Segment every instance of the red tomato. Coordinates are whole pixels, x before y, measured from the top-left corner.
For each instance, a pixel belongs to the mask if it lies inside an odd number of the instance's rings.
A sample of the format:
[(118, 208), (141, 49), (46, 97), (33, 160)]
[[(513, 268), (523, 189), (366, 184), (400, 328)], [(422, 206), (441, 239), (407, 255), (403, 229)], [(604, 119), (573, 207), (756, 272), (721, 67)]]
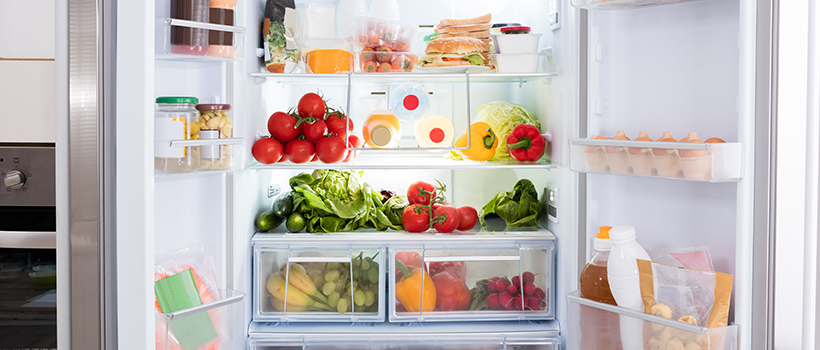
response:
[[(349, 135), (348, 138), (348, 148), (360, 148), (362, 145), (362, 141), (355, 135)], [(358, 151), (354, 151), (350, 150), (349, 149), (347, 157), (343, 160), (343, 162), (347, 162), (352, 159), (356, 157)]]
[(325, 102), (322, 97), (315, 93), (308, 93), (303, 95), (299, 101), (297, 107), (298, 115), (304, 118), (312, 117), (320, 120), (324, 120), (326, 110), (326, 106)]
[(299, 164), (309, 162), (314, 155), (314, 145), (310, 142), (305, 140), (295, 139), (285, 144), (285, 154), (291, 162)]
[[(340, 117), (332, 116), (326, 120), (329, 133), (338, 136), (344, 137), (345, 133), (345, 129), (344, 127), (345, 123), (344, 116)], [(348, 127), (349, 131), (353, 131), (353, 124), (351, 119), (347, 117), (348, 121)]]
[(430, 217), (428, 208), (417, 204), (412, 204), (405, 208), (402, 217), (402, 224), (407, 232), (422, 232), (429, 229), (429, 221)]
[(310, 162), (315, 162), (319, 161), (319, 159), (317, 154), (314, 154), (314, 155)]
[(432, 184), (421, 181), (417, 181), (410, 185), (407, 191), (407, 199), (410, 204), (414, 204), (429, 205), (432, 198), (436, 196), (435, 188)]
[(463, 231), (472, 229), (475, 225), (478, 219), (477, 214), (478, 216), (477, 210), (469, 206), (456, 207), (460, 217), (460, 222), (457, 229)]
[(459, 226), (460, 220), (460, 216), (458, 211), (455, 207), (447, 205), (443, 205), (435, 210), (435, 214), (432, 220), (433, 224), (433, 228), (442, 233), (447, 233), (452, 232)]
[(321, 161), (327, 164), (341, 162), (346, 156), (347, 150), (345, 146), (345, 141), (342, 137), (336, 136), (321, 138), (316, 144), (316, 153)]
[(278, 162), (281, 158), (283, 153), (283, 149), (282, 145), (279, 141), (272, 138), (265, 137), (256, 141), (252, 147), (252, 156), (258, 161), (263, 164), (272, 164)]
[(281, 159), (277, 162), (284, 162), (288, 161), (288, 159), (287, 155), (283, 153)]
[(302, 125), (296, 126), (296, 118), (283, 112), (276, 112), (269, 117), (267, 127), (268, 125), (268, 130), (273, 137), (282, 142), (287, 142), (293, 140), (300, 134)]
[(327, 126), (325, 122), (321, 120), (311, 124), (303, 123), (302, 132), (307, 140), (315, 143), (325, 136), (327, 133)]

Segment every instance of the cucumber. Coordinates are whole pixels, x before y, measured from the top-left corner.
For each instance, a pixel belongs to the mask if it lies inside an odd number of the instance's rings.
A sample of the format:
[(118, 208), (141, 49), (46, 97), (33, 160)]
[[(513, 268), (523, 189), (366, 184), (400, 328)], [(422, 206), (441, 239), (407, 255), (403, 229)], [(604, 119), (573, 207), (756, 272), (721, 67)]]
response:
[(273, 210), (269, 210), (260, 214), (256, 219), (255, 223), (257, 228), (262, 232), (266, 232), (274, 229), (281, 225), (285, 220), (285, 219), (274, 214)]
[(286, 218), (292, 213), (293, 209), (293, 200), (292, 195), (289, 191), (279, 196), (274, 202), (272, 208), (274, 214), (282, 218)]
[(306, 224), (306, 219), (301, 213), (297, 212), (293, 212), (287, 219), (286, 223), (286, 227), (288, 231), (292, 233), (296, 233), (301, 231), (305, 228)]

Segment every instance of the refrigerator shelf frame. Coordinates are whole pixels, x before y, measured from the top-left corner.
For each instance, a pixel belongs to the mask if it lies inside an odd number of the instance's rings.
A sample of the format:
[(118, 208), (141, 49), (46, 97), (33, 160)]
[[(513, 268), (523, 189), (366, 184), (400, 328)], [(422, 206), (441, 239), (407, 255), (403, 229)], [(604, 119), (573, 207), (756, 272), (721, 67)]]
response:
[[(464, 73), (359, 73), (353, 72), (352, 76), (357, 82), (366, 83), (398, 83), (408, 81), (416, 81), (434, 83), (464, 83)], [(294, 73), (250, 73), (251, 76), (257, 78), (257, 83), (270, 82), (294, 84), (347, 84), (348, 78), (348, 73), (326, 74)], [(484, 73), (470, 74), (471, 83), (524, 83), (539, 80), (549, 84), (552, 78), (561, 75), (557, 72), (541, 72), (537, 73)]]
[(256, 162), (249, 166), (250, 169), (257, 170), (330, 169), (400, 169), (427, 170), (436, 169), (451, 170), (474, 169), (542, 169), (548, 170), (557, 169), (558, 165), (552, 164), (544, 158), (536, 162), (526, 163), (513, 161), (497, 162), (490, 161), (481, 162), (466, 160), (459, 161), (444, 158), (442, 154), (419, 151), (414, 152), (391, 149), (380, 150), (366, 149), (360, 153), (357, 157), (346, 163), (337, 163), (327, 164), (319, 162), (311, 162), (299, 164), (289, 162), (277, 163), (267, 165)]
[(572, 0), (571, 3), (573, 7), (581, 9), (592, 10), (618, 10), (639, 7), (661, 5), (690, 1), (692, 0), (603, 0)]

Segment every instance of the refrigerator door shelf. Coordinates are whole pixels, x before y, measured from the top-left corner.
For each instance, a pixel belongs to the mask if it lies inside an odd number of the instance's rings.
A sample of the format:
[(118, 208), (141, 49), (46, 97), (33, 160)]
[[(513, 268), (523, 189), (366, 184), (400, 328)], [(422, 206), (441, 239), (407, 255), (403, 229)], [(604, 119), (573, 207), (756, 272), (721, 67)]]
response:
[[(385, 248), (373, 244), (344, 244), (332, 243), (318, 244), (293, 241), (285, 243), (268, 245), (254, 244), (253, 298), (254, 322), (384, 322), (384, 292), (385, 288), (384, 267)], [(306, 296), (305, 289), (296, 286), (306, 286), (315, 285), (316, 293), (312, 296)], [(347, 304), (346, 311), (339, 313), (337, 308), (339, 304)], [(354, 287), (350, 282), (350, 275), (359, 287)], [(285, 268), (298, 263), (301, 268)], [(288, 300), (287, 305), (281, 300)]]
[[(214, 301), (192, 308), (166, 314), (156, 312), (156, 350), (164, 350), (181, 349), (180, 344), (188, 346), (192, 344), (207, 344), (222, 349), (238, 350), (243, 348), (243, 343), (245, 339), (245, 329), (242, 325), (245, 311), (245, 295), (238, 291), (230, 289), (219, 290), (219, 295), (214, 297)], [(196, 324), (200, 329), (203, 321), (212, 323), (214, 333), (206, 331), (193, 331), (190, 327)]]
[(516, 161), (498, 162), (489, 161), (481, 162), (465, 160), (461, 161), (444, 158), (445, 151), (435, 152), (427, 152), (404, 149), (400, 150), (394, 149), (368, 149), (363, 151), (354, 159), (347, 163), (326, 164), (319, 162), (310, 162), (301, 164), (289, 163), (278, 163), (266, 165), (255, 162), (249, 168), (257, 170), (294, 169), (416, 169), (423, 170), (442, 169), (556, 169), (558, 165), (554, 165), (544, 158), (536, 162), (529, 162), (525, 163)]
[(742, 178), (742, 154), (743, 148), (741, 143), (698, 143), (612, 140), (570, 139), (571, 154), (570, 167), (572, 171), (581, 172), (613, 174), (666, 178), (708, 182), (736, 182)]
[[(215, 61), (219, 62), (238, 61), (243, 58), (242, 51), (245, 28), (241, 27), (208, 23), (171, 18), (160, 18), (157, 22), (157, 35), (163, 35), (157, 39), (156, 58), (162, 60), (203, 61)], [(195, 46), (190, 43), (186, 45), (175, 45), (171, 42), (174, 35), (182, 40), (184, 36), (195, 37), (205, 37), (197, 40), (207, 42), (216, 38), (215, 33), (220, 33), (219, 40), (230, 40), (233, 45), (207, 45)]]
[(577, 8), (586, 9), (620, 9), (664, 4), (675, 3), (689, 0), (572, 0), (572, 5)]
[[(351, 78), (354, 83), (399, 83), (409, 81), (415, 81), (429, 83), (465, 83), (465, 73), (418, 73), (353, 73)], [(267, 73), (251, 73), (251, 76), (277, 83), (333, 84), (348, 84), (348, 74), (311, 74), (299, 73), (289, 74)], [(540, 80), (546, 78), (557, 77), (560, 73), (552, 72), (538, 72), (534, 73), (484, 73), (470, 74), (470, 83), (521, 83)]]
[(475, 350), (482, 349), (559, 350), (562, 344), (558, 325), (556, 321), (521, 321), (523, 322), (445, 323), (438, 323), (434, 325), (417, 324), (382, 323), (370, 325), (351, 325), (341, 324), (328, 326), (308, 323), (292, 324), (254, 323), (250, 326), (248, 348), (253, 350), (284, 349), (290, 350), (307, 349), (426, 349), (464, 349)]
[[(579, 291), (575, 291), (567, 295), (568, 307), (568, 350), (573, 350), (594, 347), (594, 342), (608, 343), (620, 335), (608, 334), (603, 329), (619, 332), (618, 327), (610, 327), (603, 323), (620, 322), (622, 326), (626, 320), (634, 320), (642, 324), (638, 327), (643, 335), (645, 344), (649, 344), (647, 348), (670, 348), (672, 342), (683, 344), (686, 349), (693, 348), (705, 350), (738, 350), (738, 325), (731, 325), (723, 327), (705, 328), (678, 321), (594, 301), (579, 297)], [(659, 344), (653, 347), (656, 342), (666, 342), (667, 345)]]

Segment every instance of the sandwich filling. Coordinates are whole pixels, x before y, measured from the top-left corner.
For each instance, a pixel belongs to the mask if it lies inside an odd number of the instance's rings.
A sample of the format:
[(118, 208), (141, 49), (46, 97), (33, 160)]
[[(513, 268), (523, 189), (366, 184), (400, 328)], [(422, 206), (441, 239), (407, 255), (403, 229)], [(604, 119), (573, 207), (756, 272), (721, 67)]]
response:
[(479, 66), (484, 65), (484, 57), (478, 53), (474, 53), (465, 55), (457, 54), (431, 54), (433, 53), (422, 56), (419, 60), (419, 64), (426, 63), (433, 63), (436, 58), (440, 58), (444, 61), (461, 61), (473, 65), (477, 65)]

